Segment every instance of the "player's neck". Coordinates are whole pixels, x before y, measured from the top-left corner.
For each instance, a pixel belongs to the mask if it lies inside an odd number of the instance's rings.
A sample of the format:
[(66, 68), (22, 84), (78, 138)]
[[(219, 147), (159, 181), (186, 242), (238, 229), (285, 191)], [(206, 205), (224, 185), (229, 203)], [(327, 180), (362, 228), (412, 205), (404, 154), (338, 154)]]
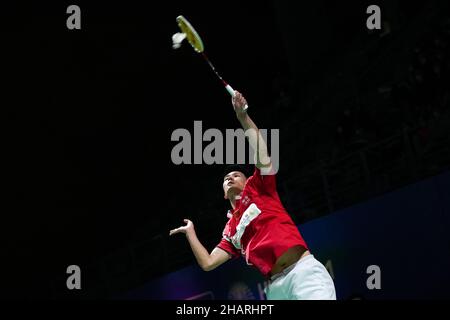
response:
[(236, 202), (241, 199), (241, 193), (237, 194), (234, 194), (229, 198), (230, 202), (231, 205), (234, 210), (236, 206)]

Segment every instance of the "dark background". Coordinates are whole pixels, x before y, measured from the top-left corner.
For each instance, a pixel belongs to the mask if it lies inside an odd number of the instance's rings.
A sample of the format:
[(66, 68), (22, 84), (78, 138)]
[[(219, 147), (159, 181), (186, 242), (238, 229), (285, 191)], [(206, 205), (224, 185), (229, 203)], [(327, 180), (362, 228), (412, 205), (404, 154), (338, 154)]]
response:
[[(251, 3), (229, 1), (225, 4), (172, 2), (160, 3), (77, 3), (81, 8), (82, 30), (66, 29), (66, 6), (76, 3), (3, 5), (0, 34), (2, 38), (3, 115), (4, 203), (1, 236), (3, 279), (0, 291), (3, 297), (26, 298), (106, 298), (138, 286), (146, 281), (195, 262), (183, 237), (168, 238), (168, 230), (180, 225), (185, 217), (193, 219), (200, 238), (209, 250), (219, 241), (227, 210), (221, 187), (222, 165), (174, 165), (171, 161), (171, 133), (179, 127), (193, 131), (194, 120), (203, 120), (203, 128), (238, 128), (229, 96), (203, 60), (185, 44), (178, 50), (171, 49), (171, 35), (178, 31), (175, 19), (180, 13), (189, 19), (202, 36), (207, 53), (223, 77), (247, 97), (252, 117), (260, 128), (280, 128), (280, 152), (279, 192), (295, 221), (302, 223), (446, 170), (449, 164), (449, 4), (445, 1), (429, 1), (418, 4), (406, 1), (328, 3), (323, 1), (306, 3), (266, 1)], [(72, 264), (81, 266), (83, 291), (71, 292), (65, 288), (66, 268)], [(381, 6), (383, 30), (368, 31), (366, 27), (366, 9), (371, 3)]]

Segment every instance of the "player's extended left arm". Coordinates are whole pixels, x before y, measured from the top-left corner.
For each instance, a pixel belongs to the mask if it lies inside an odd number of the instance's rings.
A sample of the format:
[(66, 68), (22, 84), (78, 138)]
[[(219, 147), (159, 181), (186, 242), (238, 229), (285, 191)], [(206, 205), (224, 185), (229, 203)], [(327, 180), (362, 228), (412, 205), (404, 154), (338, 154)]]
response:
[(246, 133), (250, 146), (254, 150), (255, 154), (255, 163), (258, 168), (270, 166), (271, 162), (268, 152), (267, 145), (258, 128), (250, 117), (247, 112), (244, 108), (247, 104), (245, 99), (240, 92), (236, 91), (232, 99), (232, 103), (238, 120)]

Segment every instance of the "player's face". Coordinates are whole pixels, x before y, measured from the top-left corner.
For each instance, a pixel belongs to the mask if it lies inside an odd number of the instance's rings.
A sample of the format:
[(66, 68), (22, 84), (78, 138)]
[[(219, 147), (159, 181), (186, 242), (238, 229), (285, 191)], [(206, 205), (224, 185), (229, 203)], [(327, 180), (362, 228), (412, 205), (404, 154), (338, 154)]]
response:
[(228, 199), (231, 194), (237, 194), (241, 193), (244, 188), (246, 180), (245, 176), (242, 172), (238, 171), (233, 171), (229, 173), (224, 177), (223, 186), (224, 191), (225, 199)]

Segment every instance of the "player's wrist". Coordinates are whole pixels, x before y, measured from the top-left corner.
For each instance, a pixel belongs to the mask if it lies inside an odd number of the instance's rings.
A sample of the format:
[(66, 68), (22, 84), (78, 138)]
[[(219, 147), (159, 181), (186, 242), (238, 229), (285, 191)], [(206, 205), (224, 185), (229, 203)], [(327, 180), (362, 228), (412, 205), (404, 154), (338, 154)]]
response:
[(236, 115), (239, 120), (244, 119), (247, 117), (247, 110), (239, 110), (241, 111), (235, 110)]
[(185, 233), (185, 236), (188, 238), (193, 238), (191, 237), (195, 236), (195, 232), (194, 228), (190, 228), (192, 229), (187, 229)]

